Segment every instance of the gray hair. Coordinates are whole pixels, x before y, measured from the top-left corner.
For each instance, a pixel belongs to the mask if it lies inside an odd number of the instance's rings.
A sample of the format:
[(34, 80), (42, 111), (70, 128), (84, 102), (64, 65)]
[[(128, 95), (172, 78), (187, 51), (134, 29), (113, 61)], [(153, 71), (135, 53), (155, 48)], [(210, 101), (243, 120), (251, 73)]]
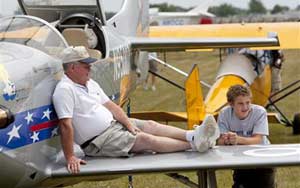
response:
[(78, 64), (78, 62), (71, 62), (67, 63), (64, 63), (62, 64), (64, 72), (66, 72), (68, 69), (70, 65), (74, 64)]

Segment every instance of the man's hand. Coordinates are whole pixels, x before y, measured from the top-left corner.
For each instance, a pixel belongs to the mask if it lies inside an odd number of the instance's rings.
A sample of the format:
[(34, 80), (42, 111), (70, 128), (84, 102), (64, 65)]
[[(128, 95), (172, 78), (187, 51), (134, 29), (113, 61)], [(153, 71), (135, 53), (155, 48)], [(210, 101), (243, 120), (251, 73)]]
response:
[(127, 127), (128, 130), (134, 135), (135, 135), (139, 132), (141, 132), (141, 130), (134, 125), (131, 124), (131, 125)]
[(88, 163), (84, 160), (78, 158), (74, 156), (70, 157), (67, 161), (67, 168), (69, 172), (75, 174), (80, 172), (80, 166), (81, 164), (85, 164)]

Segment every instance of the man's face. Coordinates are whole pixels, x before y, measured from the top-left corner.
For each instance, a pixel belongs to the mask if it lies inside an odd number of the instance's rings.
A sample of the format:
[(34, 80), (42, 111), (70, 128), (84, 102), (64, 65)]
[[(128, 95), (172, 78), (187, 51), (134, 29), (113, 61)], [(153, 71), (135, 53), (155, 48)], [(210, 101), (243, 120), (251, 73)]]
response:
[(234, 101), (230, 103), (231, 106), (234, 110), (235, 115), (240, 119), (245, 119), (248, 115), (250, 113), (251, 97), (249, 96), (241, 96), (243, 95), (236, 97)]
[(90, 74), (91, 66), (90, 64), (82, 63), (77, 63), (79, 64), (73, 64), (72, 66), (73, 72), (72, 76), (73, 74), (74, 81), (82, 85), (85, 85), (90, 78)]

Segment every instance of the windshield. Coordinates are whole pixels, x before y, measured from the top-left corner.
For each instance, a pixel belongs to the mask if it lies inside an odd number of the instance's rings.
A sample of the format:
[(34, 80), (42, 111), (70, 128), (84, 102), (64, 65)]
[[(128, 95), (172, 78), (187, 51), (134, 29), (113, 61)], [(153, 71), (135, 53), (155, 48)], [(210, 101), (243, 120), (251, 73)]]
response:
[(43, 19), (51, 23), (52, 22), (62, 19), (70, 15), (78, 13), (84, 13), (97, 16), (101, 21), (104, 26), (106, 23), (104, 18), (104, 14), (101, 9), (102, 8), (98, 6), (98, 2), (100, 4), (101, 0), (18, 0), (24, 14), (35, 16)]
[(0, 19), (0, 42), (9, 42), (16, 43), (24, 45), (35, 48), (55, 57), (59, 57), (59, 53), (61, 52), (63, 48), (67, 47), (67, 43), (57, 30), (48, 23), (40, 19), (34, 17), (24, 16), (16, 16), (12, 17), (8, 17)]
[(96, 0), (24, 0), (24, 3), (29, 6), (50, 6), (48, 5), (55, 6), (63, 6), (67, 5), (70, 6), (75, 5), (73, 6), (87, 5), (91, 5), (95, 6), (96, 4)]
[(111, 2), (111, 0), (102, 0), (103, 4), (103, 7), (105, 11), (106, 19), (108, 20), (112, 17), (118, 12), (119, 12), (122, 6), (124, 0), (114, 0), (114, 3)]

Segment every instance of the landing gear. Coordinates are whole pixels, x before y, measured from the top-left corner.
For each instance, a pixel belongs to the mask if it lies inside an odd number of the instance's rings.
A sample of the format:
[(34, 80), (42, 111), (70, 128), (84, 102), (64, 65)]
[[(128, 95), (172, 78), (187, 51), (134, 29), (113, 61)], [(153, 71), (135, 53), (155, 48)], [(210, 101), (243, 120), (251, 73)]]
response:
[(300, 113), (296, 113), (294, 116), (293, 123), (292, 121), (293, 127), (293, 134), (295, 135), (296, 134), (300, 134)]
[[(269, 106), (273, 106), (277, 112), (281, 115), (281, 121), (287, 126), (292, 126), (293, 128), (293, 135), (300, 134), (300, 113), (296, 113), (294, 116), (294, 117), (293, 121), (288, 120), (286, 116), (283, 114), (275, 104), (277, 102), (292, 94), (297, 91), (300, 90), (300, 80), (297, 80), (295, 81), (279, 91), (276, 92), (269, 97), (269, 104), (265, 107), (268, 108)], [(274, 98), (276, 99), (273, 99)]]

